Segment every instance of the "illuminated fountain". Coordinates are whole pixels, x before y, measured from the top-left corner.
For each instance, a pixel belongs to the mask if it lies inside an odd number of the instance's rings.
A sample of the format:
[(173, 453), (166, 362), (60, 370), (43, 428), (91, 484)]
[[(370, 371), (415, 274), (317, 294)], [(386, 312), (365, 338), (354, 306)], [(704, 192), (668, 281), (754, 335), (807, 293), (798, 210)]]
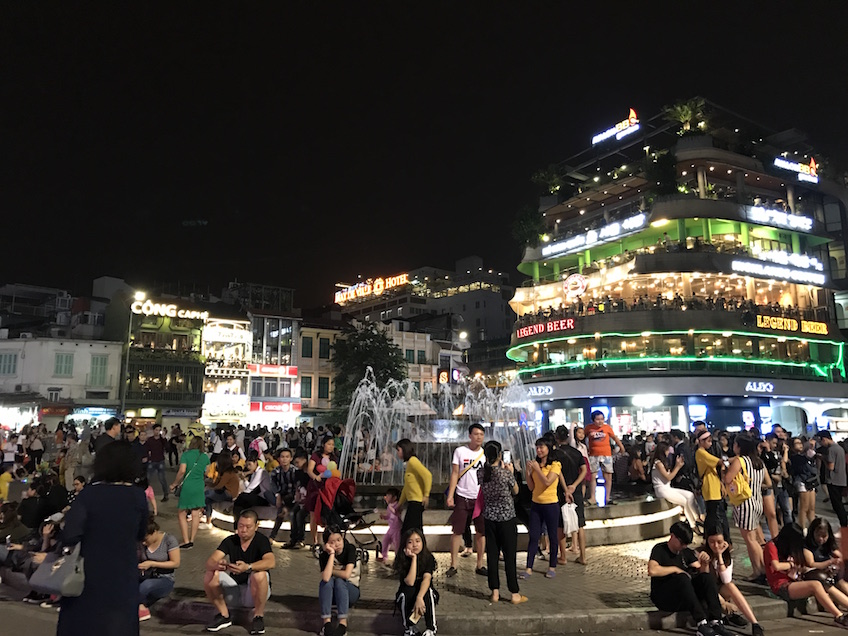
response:
[(400, 486), (403, 482), (403, 464), (397, 457), (395, 446), (400, 439), (409, 438), (415, 445), (417, 456), (432, 473), (434, 484), (448, 484), (454, 448), (467, 442), (467, 428), (474, 421), (486, 426), (486, 439), (498, 440), (505, 450), (511, 450), (516, 463), (522, 466), (526, 460), (535, 457), (534, 443), (540, 432), (534, 417), (535, 413), (527, 392), (520, 380), (515, 380), (505, 388), (492, 390), (476, 379), (455, 386), (441, 385), (438, 394), (433, 395), (429, 384), (424, 384), (423, 395), (410, 380), (399, 381), (391, 380), (381, 390), (376, 384), (370, 367), (353, 394), (346, 426), (340, 468), (343, 477), (355, 479), (358, 484)]

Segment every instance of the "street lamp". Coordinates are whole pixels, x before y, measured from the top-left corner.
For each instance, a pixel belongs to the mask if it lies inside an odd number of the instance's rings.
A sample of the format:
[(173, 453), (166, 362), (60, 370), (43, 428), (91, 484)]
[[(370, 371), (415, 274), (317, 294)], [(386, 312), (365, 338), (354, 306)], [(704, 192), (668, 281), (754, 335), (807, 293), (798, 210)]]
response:
[[(449, 362), (449, 377), (448, 381), (449, 385), (453, 382), (453, 371), (454, 363), (453, 354), (454, 348), (457, 342), (452, 336), (451, 341), (451, 346)], [(462, 331), (457, 334), (459, 341), (467, 341), (468, 335), (467, 331)], [(462, 350), (460, 347), (460, 354)]]
[[(127, 348), (123, 374), (122, 379), (123, 389), (121, 395), (121, 405), (120, 416), (123, 418), (126, 406), (126, 399), (129, 386), (129, 363), (131, 340), (132, 335), (133, 315), (132, 307), (130, 305), (128, 316), (127, 343)], [(142, 291), (136, 291), (133, 296), (135, 301), (139, 302), (144, 301), (146, 297), (146, 293)]]

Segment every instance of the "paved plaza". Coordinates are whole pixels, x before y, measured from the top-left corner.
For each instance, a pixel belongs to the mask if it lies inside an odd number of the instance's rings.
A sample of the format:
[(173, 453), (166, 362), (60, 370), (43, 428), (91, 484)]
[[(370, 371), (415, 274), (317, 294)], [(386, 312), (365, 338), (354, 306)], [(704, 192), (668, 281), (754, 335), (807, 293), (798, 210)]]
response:
[[(588, 566), (572, 563), (558, 568), (555, 580), (542, 576), (547, 562), (537, 560), (537, 574), (521, 585), (522, 593), (529, 597), (529, 602), (517, 607), (503, 601), (493, 606), (488, 600), (487, 578), (474, 574), (474, 558), (459, 559), (458, 575), (449, 579), (444, 575), (449, 565), (449, 554), (436, 554), (438, 564), (434, 586), (442, 593), (436, 616), (440, 634), (524, 634), (621, 632), (657, 628), (674, 629), (673, 619), (657, 613), (648, 599), (647, 556), (658, 539), (588, 549)], [(317, 562), (309, 550), (289, 551), (274, 547), (278, 565), (272, 574), (272, 597), (265, 614), (270, 633), (315, 633), (320, 626), (317, 598), (319, 571)], [(163, 631), (167, 633), (198, 633), (215, 612), (204, 598), (202, 586), (204, 562), (228, 532), (211, 527), (200, 531), (194, 548), (184, 552), (172, 599), (154, 606), (154, 619), (144, 624), (141, 631)], [(351, 614), (351, 633), (385, 634), (401, 632), (399, 617), (391, 615), (398, 578), (372, 557), (363, 567), (362, 597)], [(832, 623), (824, 615), (786, 621), (786, 605), (768, 594), (766, 588), (743, 582), (751, 571), (740, 536), (734, 529), (735, 555), (735, 580), (747, 595), (759, 618), (764, 621), (783, 619), (779, 624), (795, 625), (799, 633), (828, 633), (819, 631)], [(54, 611), (10, 602), (2, 605), (4, 615), (35, 615), (29, 622), (39, 626), (55, 622)], [(165, 530), (178, 536), (174, 499), (160, 506), (160, 521)], [(227, 633), (245, 633), (246, 615), (234, 614), (241, 626), (234, 625)], [(22, 592), (2, 585), (2, 592), (13, 599), (22, 597)], [(831, 509), (819, 500), (818, 510), (827, 516)], [(525, 553), (519, 553), (519, 565), (523, 565)], [(508, 596), (502, 574), (503, 596)]]

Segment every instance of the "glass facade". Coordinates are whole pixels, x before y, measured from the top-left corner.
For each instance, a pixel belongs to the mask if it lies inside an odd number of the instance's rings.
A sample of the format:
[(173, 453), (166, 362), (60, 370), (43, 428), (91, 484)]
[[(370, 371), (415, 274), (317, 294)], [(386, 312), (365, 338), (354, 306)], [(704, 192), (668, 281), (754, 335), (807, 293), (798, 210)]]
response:
[(291, 320), (283, 318), (258, 316), (254, 316), (252, 322), (253, 340), (252, 361), (256, 363), (279, 365), (292, 365), (292, 342), (293, 328)]

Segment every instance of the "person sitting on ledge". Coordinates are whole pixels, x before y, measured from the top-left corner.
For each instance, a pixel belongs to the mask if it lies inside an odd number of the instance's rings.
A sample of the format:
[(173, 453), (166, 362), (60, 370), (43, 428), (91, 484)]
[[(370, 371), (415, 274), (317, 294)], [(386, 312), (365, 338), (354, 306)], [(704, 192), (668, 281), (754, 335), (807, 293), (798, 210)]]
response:
[(721, 623), (722, 611), (716, 579), (709, 571), (709, 557), (705, 552), (699, 557), (688, 547), (693, 538), (693, 531), (687, 522), (679, 521), (672, 524), (668, 541), (654, 545), (648, 564), (648, 574), (651, 579), (650, 599), (660, 610), (668, 612), (688, 611), (697, 625), (696, 632), (699, 636), (732, 636), (732, 632), (728, 631)]
[(232, 625), (229, 608), (242, 607), (255, 609), (250, 634), (265, 634), (264, 611), (266, 603), (270, 596), (270, 571), (276, 564), (270, 541), (267, 536), (258, 532), (259, 518), (253, 510), (245, 510), (238, 516), (236, 533), (224, 539), (207, 561), (204, 585), (206, 596), (214, 605), (218, 612), (213, 622), (205, 628), (210, 632), (216, 632)]

